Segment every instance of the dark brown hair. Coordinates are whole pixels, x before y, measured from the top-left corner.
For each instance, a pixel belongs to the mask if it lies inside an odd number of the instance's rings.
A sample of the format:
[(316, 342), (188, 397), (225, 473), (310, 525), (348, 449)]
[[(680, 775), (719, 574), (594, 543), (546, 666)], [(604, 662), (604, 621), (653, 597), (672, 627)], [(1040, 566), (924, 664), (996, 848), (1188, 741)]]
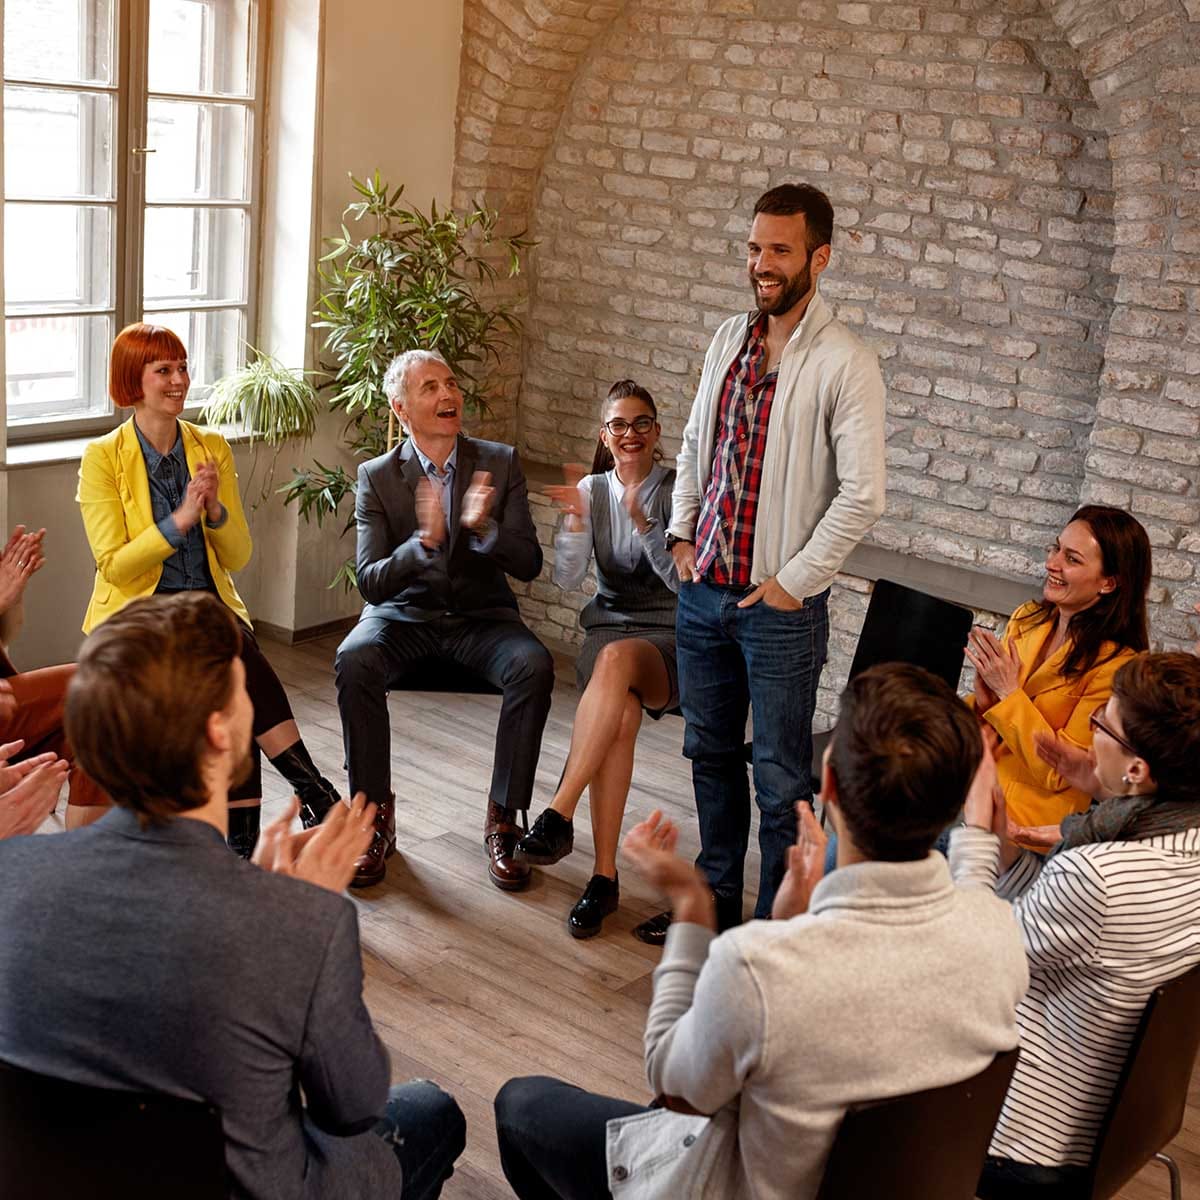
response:
[[(600, 415), (603, 424), (610, 405), (617, 400), (629, 397), (635, 397), (641, 401), (649, 408), (651, 416), (657, 421), (658, 417), (656, 404), (649, 392), (631, 379), (622, 379), (613, 384), (601, 406)], [(601, 474), (614, 468), (614, 459), (603, 438), (599, 435), (591, 469), (591, 474)], [(662, 457), (661, 447), (655, 446), (654, 461), (660, 461)]]
[(947, 683), (922, 668), (906, 663), (884, 663), (852, 678), (841, 697), (838, 720), (831, 743), (830, 764), (836, 783), (838, 804), (853, 842), (867, 858), (883, 861), (913, 861), (927, 856), (939, 834), (956, 818), (981, 760), (983, 744), (977, 721)]
[(819, 189), (809, 184), (789, 184), (778, 185), (760, 196), (754, 207), (754, 215), (762, 214), (783, 216), (804, 215), (806, 223), (806, 248), (809, 254), (821, 246), (831, 244), (834, 220), (834, 209), (828, 197)]
[[(1101, 551), (1103, 574), (1115, 578), (1116, 586), (1113, 591), (1100, 596), (1094, 604), (1074, 615), (1068, 624), (1069, 646), (1062, 672), (1067, 678), (1076, 678), (1125, 649), (1141, 652), (1149, 648), (1146, 596), (1151, 577), (1151, 546), (1145, 530), (1136, 518), (1118, 508), (1086, 504), (1075, 512), (1068, 523), (1080, 521), (1088, 526)], [(1057, 606), (1043, 599), (1021, 621), (1022, 626), (1033, 627), (1056, 618)], [(1102, 658), (1101, 651), (1107, 641), (1115, 648)]]
[(203, 591), (136, 599), (95, 630), (85, 641), (66, 698), (65, 731), (80, 766), (119, 804), (135, 810), (143, 826), (166, 821), (178, 813), (204, 805), (209, 798), (200, 773), (210, 715), (227, 707), (232, 693), (232, 663), (241, 651), (241, 633), (233, 614), (214, 596)]
[(117, 407), (130, 407), (143, 399), (142, 378), (145, 366), (150, 362), (187, 360), (187, 352), (182, 342), (174, 332), (164, 326), (141, 323), (134, 323), (122, 329), (115, 340), (110, 355), (109, 393)]
[(1140, 654), (1122, 666), (1115, 674), (1113, 688), (1125, 737), (1145, 761), (1164, 798), (1200, 802), (1200, 658), (1184, 652)]

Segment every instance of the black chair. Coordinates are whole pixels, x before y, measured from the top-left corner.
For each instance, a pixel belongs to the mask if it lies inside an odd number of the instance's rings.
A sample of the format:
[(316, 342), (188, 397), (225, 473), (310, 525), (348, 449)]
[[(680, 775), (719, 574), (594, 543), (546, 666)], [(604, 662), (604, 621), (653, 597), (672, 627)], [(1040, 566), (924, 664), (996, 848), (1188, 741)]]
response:
[[(888, 662), (904, 662), (921, 666), (947, 681), (956, 690), (963, 666), (965, 647), (974, 616), (970, 609), (885, 579), (879, 579), (874, 586), (849, 673), (849, 679), (873, 666)], [(813, 793), (819, 792), (821, 761), (833, 731), (823, 731), (813, 734)], [(745, 749), (746, 761), (752, 761), (752, 743), (748, 742)]]
[(991, 1136), (1018, 1058), (1018, 1049), (999, 1054), (982, 1073), (964, 1082), (851, 1107), (844, 1116), (826, 1164), (817, 1200), (865, 1200), (876, 1197), (892, 1200), (972, 1200)]
[(224, 1153), (225, 1146), (219, 1110), (206, 1103), (162, 1095), (91, 1087), (0, 1064), (0, 1195), (18, 1200), (62, 1200), (66, 1196), (95, 1200), (221, 1200), (228, 1195)]
[[(1200, 965), (1154, 990), (1148, 1000), (1100, 1129), (1086, 1175), (1078, 1184), (1056, 1190), (1056, 1200), (1109, 1200), (1153, 1158), (1168, 1168), (1171, 1200), (1182, 1200), (1181, 1179), (1176, 1162), (1162, 1150), (1181, 1131), (1192, 1073), (1200, 1043)], [(1044, 1190), (1027, 1190), (1018, 1183), (988, 1190), (989, 1200), (1020, 1200), (1044, 1195)]]
[(471, 670), (449, 659), (429, 658), (419, 660), (412, 664), (405, 673), (394, 690), (424, 692), (477, 694), (482, 695), (502, 695), (502, 690)]
[(1163, 1150), (1181, 1130), (1191, 1077), (1200, 1042), (1200, 965), (1154, 990), (1145, 1009), (1099, 1135), (1090, 1168), (1092, 1179), (1088, 1200), (1108, 1200), (1153, 1157), (1168, 1168), (1172, 1200), (1179, 1200), (1182, 1194), (1178, 1166)]

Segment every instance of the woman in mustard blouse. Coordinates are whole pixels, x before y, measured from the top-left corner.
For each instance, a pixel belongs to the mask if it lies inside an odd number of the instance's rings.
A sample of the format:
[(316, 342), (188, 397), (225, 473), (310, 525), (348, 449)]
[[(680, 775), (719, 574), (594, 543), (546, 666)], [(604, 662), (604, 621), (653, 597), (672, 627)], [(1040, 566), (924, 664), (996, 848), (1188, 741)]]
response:
[(198, 589), (212, 591), (231, 609), (241, 624), (247, 688), (256, 709), (247, 779), (230, 794), (229, 843), (237, 852), (249, 858), (259, 833), (261, 797), (260, 748), (295, 789), (305, 827), (318, 823), (339, 795), (317, 769), (303, 743), (283, 686), (253, 637), (248, 613), (231, 576), (248, 564), (252, 547), (230, 446), (220, 434), (179, 419), (190, 384), (186, 349), (176, 335), (164, 327), (138, 323), (122, 329), (112, 348), (109, 391), (117, 407), (133, 407), (134, 417), (86, 447), (81, 463), (77, 497), (97, 570), (83, 629), (87, 634), (130, 601), (141, 596)]
[[(1114, 507), (1090, 505), (1080, 508), (1048, 550), (1042, 599), (1022, 606), (1012, 615), (1002, 642), (986, 629), (973, 629), (966, 653), (977, 674), (973, 702), (979, 717), (1000, 736), (996, 767), (1012, 824), (1034, 836), (1035, 827), (1056, 826), (1066, 814), (1087, 810), (1092, 797), (1074, 788), (1038, 755), (1034, 738), (1056, 735), (1084, 750), (1091, 746), (1090, 716), (1108, 701), (1116, 671), (1137, 653), (1149, 649), (1146, 597), (1151, 571), (1151, 549), (1145, 530), (1135, 518)], [(1044, 849), (1045, 839), (1029, 836), (1020, 839)]]

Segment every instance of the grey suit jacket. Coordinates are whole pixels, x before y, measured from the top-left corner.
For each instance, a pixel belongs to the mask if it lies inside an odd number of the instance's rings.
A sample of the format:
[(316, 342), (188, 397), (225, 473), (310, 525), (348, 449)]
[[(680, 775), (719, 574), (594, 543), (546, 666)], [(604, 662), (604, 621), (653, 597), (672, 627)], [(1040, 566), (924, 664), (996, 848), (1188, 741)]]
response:
[[(527, 582), (537, 577), (542, 567), (542, 553), (529, 511), (526, 482), (516, 450), (507, 445), (458, 436), (452, 507), (448, 515), (449, 539), (444, 549), (431, 560), (420, 544), (415, 497), (424, 472), (410, 440), (359, 466), (356, 503), (358, 587), (367, 604), (362, 616), (409, 621), (427, 620), (447, 612), (493, 619), (519, 620), (516, 602), (505, 574)], [(463, 497), (476, 470), (490, 472), (495, 495), (492, 515), (499, 529), (495, 543), (485, 554), (472, 549), (470, 533), (459, 525)]]
[(14, 838), (0, 844), (0, 1059), (33, 1071), (95, 1086), (154, 1091), (211, 1102), (221, 1108), (232, 1196), (242, 1200), (395, 1199), (401, 1191), (401, 1167), (383, 1139), (368, 1131), (386, 1103), (390, 1064), (362, 1001), (362, 974), (355, 907), (346, 899), (300, 881), (270, 874), (233, 856), (216, 828), (186, 817), (143, 831), (130, 811), (116, 808), (98, 823), (71, 834)]

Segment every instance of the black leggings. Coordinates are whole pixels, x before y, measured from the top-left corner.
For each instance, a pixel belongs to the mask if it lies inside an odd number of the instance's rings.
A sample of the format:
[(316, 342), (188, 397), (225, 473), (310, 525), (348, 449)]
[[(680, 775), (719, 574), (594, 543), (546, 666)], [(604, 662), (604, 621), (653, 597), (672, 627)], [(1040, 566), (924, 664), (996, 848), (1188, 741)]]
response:
[(256, 738), (284, 721), (293, 719), (293, 713), (283, 685), (259, 646), (250, 627), (239, 621), (242, 637), (241, 657), (245, 670), (247, 692), (254, 706), (251, 751), (253, 766), (247, 780), (229, 793), (229, 801), (262, 798), (261, 752)]

